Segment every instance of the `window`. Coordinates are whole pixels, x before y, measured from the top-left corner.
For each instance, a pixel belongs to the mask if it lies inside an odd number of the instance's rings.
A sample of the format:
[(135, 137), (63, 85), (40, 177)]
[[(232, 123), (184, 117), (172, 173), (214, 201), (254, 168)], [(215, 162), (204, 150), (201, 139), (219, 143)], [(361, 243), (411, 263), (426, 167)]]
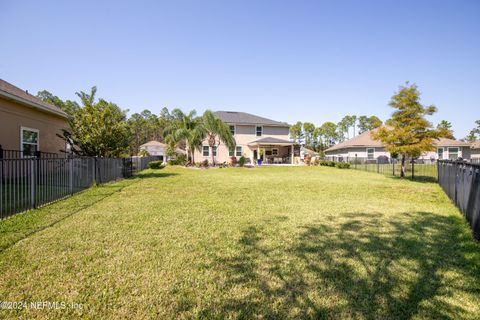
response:
[(231, 134), (234, 135), (235, 135), (236, 131), (236, 129), (235, 125), (231, 125), (229, 126)]
[(442, 160), (443, 158), (443, 153), (444, 149), (442, 148), (438, 148), (437, 151), (438, 159)]
[(233, 157), (235, 154), (235, 148), (231, 147), (233, 148), (229, 148), (229, 157)]
[(36, 151), (39, 151), (39, 130), (22, 127), (21, 127), (21, 151), (23, 152), (23, 156), (29, 157), (34, 156)]
[(373, 148), (367, 148), (367, 158), (368, 160), (372, 160), (374, 159), (374, 155), (375, 149)]
[(448, 148), (448, 154), (449, 160), (454, 160), (458, 159), (459, 155), (459, 149), (458, 147), (454, 147), (452, 148)]
[(202, 153), (204, 157), (208, 157), (209, 155), (209, 146), (203, 146), (202, 149)]
[(212, 149), (212, 154), (215, 158), (217, 155), (217, 146), (213, 146)]
[(278, 155), (278, 149), (274, 148), (273, 150), (272, 148), (272, 155)]
[(242, 151), (242, 146), (236, 146), (236, 157), (241, 157), (243, 152), (242, 153), (243, 149)]
[(263, 127), (261, 126), (257, 126), (256, 129), (256, 136), (262, 136), (263, 132)]

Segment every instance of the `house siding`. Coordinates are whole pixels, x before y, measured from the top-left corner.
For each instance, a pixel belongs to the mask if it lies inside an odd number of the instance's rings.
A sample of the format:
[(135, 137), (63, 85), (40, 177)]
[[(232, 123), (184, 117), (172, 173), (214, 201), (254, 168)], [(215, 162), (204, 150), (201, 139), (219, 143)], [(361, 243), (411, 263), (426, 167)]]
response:
[[(237, 146), (242, 146), (242, 155), (247, 158), (253, 163), (253, 154), (255, 149), (248, 146), (251, 142), (267, 137), (279, 138), (280, 139), (289, 140), (289, 127), (258, 125), (236, 125), (231, 123), (227, 125), (235, 125), (235, 134), (234, 136)], [(230, 159), (228, 147), (224, 144), (220, 143), (217, 148), (217, 155), (214, 160), (219, 163), (224, 162), (229, 162)], [(206, 159), (211, 163), (211, 149), (209, 152), (209, 156), (204, 158), (202, 149), (199, 150), (195, 150), (194, 157), (196, 162), (200, 162)], [(263, 132), (262, 136), (256, 136), (256, 126), (263, 126)], [(208, 145), (208, 141), (204, 139), (202, 145)]]
[(65, 118), (37, 110), (9, 100), (0, 97), (0, 144), (4, 149), (19, 150), (21, 146), (20, 135), (21, 127), (25, 127), (38, 130), (39, 132), (39, 151), (45, 152), (58, 153), (66, 150), (65, 142), (56, 135), (62, 133), (62, 129), (69, 130), (67, 121)]

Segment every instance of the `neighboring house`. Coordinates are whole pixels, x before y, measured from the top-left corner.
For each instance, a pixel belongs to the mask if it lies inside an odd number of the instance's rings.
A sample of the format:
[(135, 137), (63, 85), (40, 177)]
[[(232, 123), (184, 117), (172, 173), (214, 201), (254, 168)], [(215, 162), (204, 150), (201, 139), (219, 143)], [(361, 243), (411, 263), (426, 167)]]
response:
[[(140, 146), (140, 150), (144, 150), (148, 152), (151, 156), (159, 156), (161, 160), (167, 160), (167, 150), (168, 146), (165, 144), (158, 141), (152, 140)], [(176, 154), (185, 154), (185, 151), (179, 148), (178, 147), (175, 151)]]
[(22, 152), (20, 156), (33, 156), (36, 151), (52, 153), (59, 153), (67, 151), (66, 142), (56, 135), (62, 134), (62, 130), (68, 130), (68, 118), (67, 114), (57, 107), (44, 102), (40, 99), (17, 87), (5, 81), (0, 79), (0, 145), (5, 150), (16, 150)]
[[(372, 160), (372, 161), (380, 157), (384, 158), (385, 160), (390, 158), (390, 153), (386, 150), (381, 142), (373, 139), (370, 134), (373, 131), (367, 131), (353, 138), (340, 143), (325, 150), (325, 156), (328, 158), (347, 158), (351, 159), (357, 157), (361, 159)], [(457, 158), (470, 159), (471, 153), (470, 144), (465, 142), (451, 139), (440, 138), (435, 141), (436, 151), (427, 152), (418, 158), (427, 161), (433, 161), (439, 159), (459, 159)]]
[(471, 155), (471, 159), (480, 160), (480, 140), (479, 140), (475, 142), (471, 145), (471, 149), (470, 151)]
[(208, 145), (208, 141), (204, 140), (200, 150), (195, 150), (194, 159), (198, 162), (204, 160), (211, 162), (212, 152), (216, 162), (228, 162), (234, 156), (238, 159), (243, 156), (253, 163), (258, 159), (262, 159), (266, 163), (294, 163), (295, 157), (299, 157), (300, 153), (300, 147), (289, 139), (289, 124), (269, 119), (243, 112), (223, 111), (219, 111), (214, 113), (229, 126), (230, 130), (236, 141), (236, 146), (230, 150), (223, 142), (212, 148)]

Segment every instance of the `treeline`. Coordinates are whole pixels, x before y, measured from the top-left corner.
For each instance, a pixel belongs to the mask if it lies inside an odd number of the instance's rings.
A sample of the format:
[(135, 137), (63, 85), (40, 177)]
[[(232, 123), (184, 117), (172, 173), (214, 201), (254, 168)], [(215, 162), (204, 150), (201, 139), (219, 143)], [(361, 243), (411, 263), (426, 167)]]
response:
[[(166, 129), (175, 127), (177, 123), (182, 122), (186, 115), (179, 109), (171, 109), (163, 108), (158, 115), (146, 109), (139, 113), (134, 113), (128, 118), (127, 114), (128, 110), (124, 110), (114, 103), (101, 98), (97, 100), (97, 88), (93, 86), (89, 92), (80, 91), (75, 93), (80, 102), (72, 100), (63, 100), (46, 90), (37, 93), (37, 97), (48, 103), (55, 105), (67, 113), (69, 117), (70, 131), (65, 131), (61, 136), (73, 146), (72, 152), (81, 155), (105, 157), (118, 157), (138, 154), (141, 145), (151, 140), (165, 141)], [(185, 147), (180, 140), (172, 143), (172, 149), (178, 146)]]
[[(185, 113), (177, 108), (170, 110), (163, 108), (158, 115), (147, 110), (127, 116), (128, 110), (124, 110), (114, 103), (103, 99), (96, 99), (97, 88), (93, 86), (89, 93), (81, 91), (75, 93), (81, 103), (71, 100), (63, 100), (47, 91), (38, 92), (37, 96), (46, 102), (54, 105), (66, 112), (69, 116), (70, 131), (64, 131), (61, 136), (72, 147), (71, 152), (75, 154), (102, 157), (120, 157), (143, 154), (140, 150), (141, 145), (151, 140), (163, 141), (167, 146), (167, 155), (173, 155), (178, 147), (186, 150), (189, 160), (194, 162), (194, 150), (200, 150), (203, 140), (207, 140), (210, 148), (218, 147), (219, 143), (224, 143), (232, 149), (235, 145), (235, 141), (228, 126), (209, 110), (205, 111), (201, 116), (197, 116), (195, 110)], [(212, 163), (214, 161), (212, 151)]]
[(290, 131), (290, 135), (296, 142), (304, 144), (308, 148), (321, 152), (333, 145), (351, 138), (358, 134), (380, 127), (382, 125), (382, 121), (376, 116), (368, 116), (364, 115), (360, 116), (352, 115), (346, 115), (340, 122), (336, 123), (328, 121), (317, 127), (313, 123), (307, 122), (298, 122), (291, 126)]

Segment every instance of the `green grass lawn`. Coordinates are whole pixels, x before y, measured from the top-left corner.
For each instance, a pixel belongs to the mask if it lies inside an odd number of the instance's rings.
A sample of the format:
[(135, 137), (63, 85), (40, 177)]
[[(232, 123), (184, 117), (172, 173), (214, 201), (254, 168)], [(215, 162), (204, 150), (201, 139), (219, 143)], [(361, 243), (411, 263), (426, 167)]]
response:
[(467, 223), (435, 183), (405, 181), (373, 173), (324, 167), (265, 167), (252, 169), (218, 169), (200, 170), (176, 168), (145, 172), (139, 177), (90, 189), (63, 201), (0, 222), (0, 301), (47, 301), (82, 304), (82, 309), (69, 308), (34, 310), (0, 310), (0, 318), (88, 318), (92, 319), (197, 318), (208, 319), (249, 318), (418, 319), (477, 319), (480, 314), (480, 245), (473, 241)]

